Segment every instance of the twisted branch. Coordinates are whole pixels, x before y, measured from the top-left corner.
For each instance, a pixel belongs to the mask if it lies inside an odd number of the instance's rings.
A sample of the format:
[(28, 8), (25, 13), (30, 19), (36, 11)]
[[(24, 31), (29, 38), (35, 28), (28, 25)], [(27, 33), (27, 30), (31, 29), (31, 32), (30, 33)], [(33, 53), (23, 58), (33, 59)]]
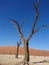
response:
[(48, 26), (46, 25), (41, 25), (43, 26), (38, 26), (38, 27), (35, 31), (34, 29), (34, 33), (38, 32), (41, 28), (48, 28)]
[(38, 3), (39, 5), (38, 0), (37, 1), (36, 5), (35, 3), (34, 6), (36, 13), (36, 15), (35, 20), (32, 26), (32, 30), (27, 40), (29, 41), (31, 38), (34, 32), (35, 26), (36, 26), (39, 14), (38, 11)]
[(10, 23), (11, 21), (13, 23), (15, 27), (18, 31), (20, 33), (20, 37), (21, 37), (23, 41), (24, 39), (24, 37), (22, 32), (20, 28), (20, 26), (18, 22), (19, 21), (16, 21), (12, 19), (10, 19)]

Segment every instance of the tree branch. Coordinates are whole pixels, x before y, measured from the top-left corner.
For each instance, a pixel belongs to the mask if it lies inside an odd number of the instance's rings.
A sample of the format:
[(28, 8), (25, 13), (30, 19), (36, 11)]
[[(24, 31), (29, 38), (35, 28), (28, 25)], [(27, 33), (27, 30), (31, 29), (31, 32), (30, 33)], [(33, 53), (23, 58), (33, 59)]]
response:
[(38, 32), (40, 29), (44, 27), (44, 28), (48, 28), (48, 26), (46, 25), (41, 25), (43, 26), (38, 26), (38, 27), (35, 31), (34, 29), (34, 33)]
[(21, 44), (21, 42), (17, 42), (17, 46), (20, 46)]
[(22, 37), (22, 41), (24, 38), (23, 33), (21, 31), (20, 26), (18, 22), (12, 19), (10, 19), (11, 20), (9, 21), (13, 23), (15, 27), (18, 31), (20, 34), (21, 39)]
[(21, 25), (21, 29), (25, 23), (25, 21), (26, 21), (30, 18), (26, 18), (22, 19), (23, 23)]
[(19, 44), (20, 46), (22, 42), (21, 43), (21, 38)]
[(37, 0), (37, 3), (34, 4), (35, 12), (36, 10), (36, 15), (35, 20), (32, 27), (32, 30), (27, 40), (29, 41), (31, 38), (34, 32), (35, 27), (38, 19), (38, 14), (39, 16), (38, 11), (38, 3), (39, 5), (38, 1), (40, 0)]
[(38, 32), (41, 28), (40, 25), (35, 31), (34, 29), (34, 33)]

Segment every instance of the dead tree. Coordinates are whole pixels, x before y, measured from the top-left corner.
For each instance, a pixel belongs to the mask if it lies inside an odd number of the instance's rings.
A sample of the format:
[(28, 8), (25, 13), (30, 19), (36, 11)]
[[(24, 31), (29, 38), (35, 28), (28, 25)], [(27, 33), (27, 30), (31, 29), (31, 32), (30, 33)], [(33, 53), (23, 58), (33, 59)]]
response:
[[(27, 39), (25, 39), (23, 34), (21, 30), (21, 28), (18, 22), (19, 21), (16, 21), (12, 19), (10, 20), (14, 25), (15, 27), (18, 31), (20, 35), (21, 40), (22, 38), (22, 42), (24, 45), (24, 54), (25, 52), (24, 56), (25, 54), (24, 61), (25, 62), (27, 62), (25, 63), (29, 62), (29, 49), (28, 45), (29, 41), (35, 33), (39, 31), (41, 27), (45, 27), (45, 25), (39, 26), (38, 25), (37, 29), (35, 29), (36, 25), (37, 24), (39, 15), (38, 10), (39, 0), (37, 0), (37, 1), (34, 5), (34, 7), (36, 14), (34, 22), (32, 26), (32, 30), (31, 30), (30, 34)], [(24, 63), (24, 65), (25, 65), (25, 64)]]
[[(22, 39), (24, 46), (24, 53), (25, 53), (25, 57), (24, 57), (24, 60), (25, 62), (29, 62), (29, 47), (28, 46), (29, 41), (35, 32), (37, 32), (39, 29), (35, 30), (35, 26), (36, 26), (38, 20), (38, 15), (40, 15), (38, 14), (38, 2), (35, 3), (34, 5), (34, 8), (36, 13), (36, 16), (33, 25), (32, 25), (32, 29), (31, 32), (29, 36), (27, 39), (25, 39), (23, 33), (22, 32), (19, 24), (18, 21), (16, 21), (12, 19), (10, 21), (14, 24), (15, 28), (17, 29), (20, 35), (20, 38)], [(38, 0), (37, 0), (38, 1)]]
[(16, 53), (16, 58), (18, 58), (19, 48), (19, 47), (21, 44), (21, 39), (20, 42), (17, 42), (17, 46)]

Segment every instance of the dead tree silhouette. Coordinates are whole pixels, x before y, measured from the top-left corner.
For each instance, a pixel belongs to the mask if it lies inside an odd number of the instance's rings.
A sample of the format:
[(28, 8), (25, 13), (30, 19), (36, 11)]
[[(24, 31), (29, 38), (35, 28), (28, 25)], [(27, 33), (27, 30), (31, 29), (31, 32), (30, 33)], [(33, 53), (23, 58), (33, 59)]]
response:
[[(24, 51), (25, 53), (24, 62), (29, 62), (29, 49), (28, 45), (29, 41), (33, 35), (34, 33), (38, 31), (38, 30), (39, 29), (35, 30), (35, 27), (37, 23), (39, 13), (38, 12), (38, 4), (40, 3), (36, 2), (34, 5), (34, 8), (36, 12), (36, 16), (34, 22), (32, 26), (32, 30), (28, 38), (26, 39), (25, 40), (24, 36), (22, 32), (19, 24), (18, 21), (16, 21), (12, 19), (10, 20), (14, 25), (15, 27), (18, 31), (20, 35), (20, 37), (22, 40), (24, 44)], [(38, 1), (39, 0), (37, 0), (37, 1)]]
[(14, 25), (16, 29), (19, 33), (20, 35), (21, 40), (22, 38), (22, 42), (24, 45), (24, 51), (25, 55), (24, 60), (24, 65), (25, 65), (26, 62), (27, 64), (28, 65), (29, 59), (29, 49), (28, 44), (33, 35), (40, 30), (41, 27), (46, 27), (46, 25), (38, 26), (35, 30), (36, 25), (38, 21), (39, 14), (38, 9), (39, 4), (39, 0), (37, 0), (37, 1), (34, 5), (34, 7), (36, 14), (34, 22), (32, 26), (32, 30), (31, 30), (30, 34), (26, 40), (21, 30), (21, 28), (18, 22), (19, 21), (16, 21), (12, 19), (10, 20)]
[(19, 48), (19, 47), (21, 44), (21, 40), (20, 38), (20, 42), (17, 42), (17, 46), (16, 53), (16, 58), (18, 58)]

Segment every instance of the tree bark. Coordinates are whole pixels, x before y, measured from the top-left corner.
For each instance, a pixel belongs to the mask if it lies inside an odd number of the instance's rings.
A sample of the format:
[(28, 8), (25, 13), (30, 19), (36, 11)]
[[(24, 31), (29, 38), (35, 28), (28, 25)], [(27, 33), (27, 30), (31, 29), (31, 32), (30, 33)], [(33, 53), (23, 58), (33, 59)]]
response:
[(19, 46), (18, 44), (16, 54), (16, 58), (18, 58)]
[(24, 44), (24, 53), (25, 55), (24, 60), (25, 62), (29, 62), (29, 51), (28, 42), (27, 42), (25, 43)]

